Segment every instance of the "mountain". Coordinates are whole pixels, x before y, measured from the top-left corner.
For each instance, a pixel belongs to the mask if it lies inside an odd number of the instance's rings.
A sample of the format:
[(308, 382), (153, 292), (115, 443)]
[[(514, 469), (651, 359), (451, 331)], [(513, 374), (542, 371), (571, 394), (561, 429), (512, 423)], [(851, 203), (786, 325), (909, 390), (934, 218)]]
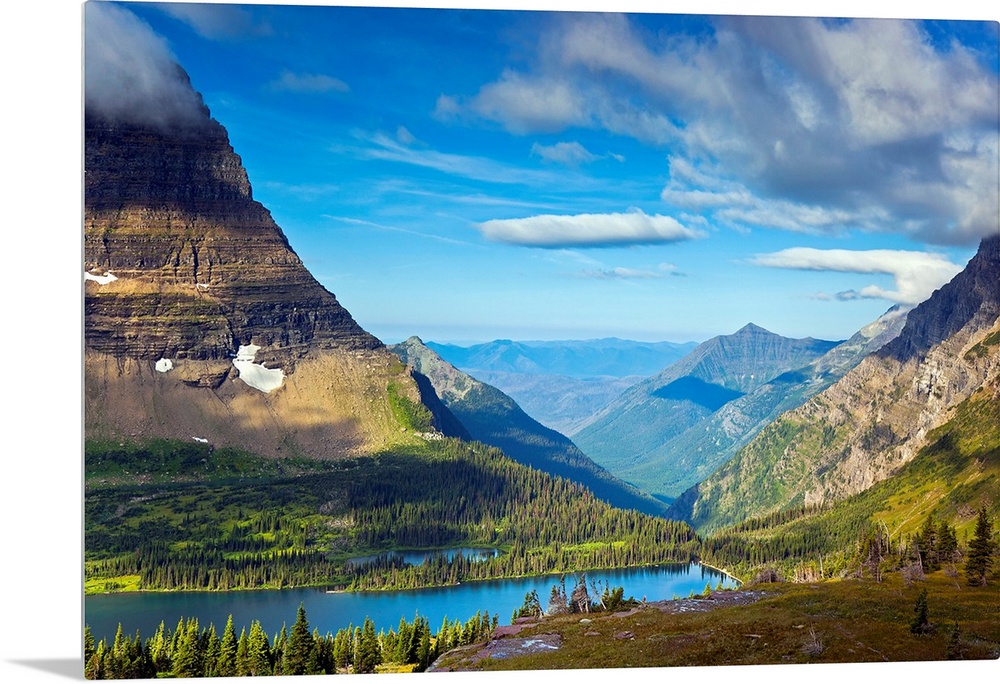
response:
[(712, 413), (699, 420), (682, 432), (664, 441), (651, 453), (646, 462), (635, 467), (633, 478), (656, 482), (665, 491), (682, 492), (710, 475), (764, 427), (784, 412), (800, 405), (832, 384), (857, 364), (869, 353), (881, 347), (899, 334), (906, 320), (906, 311), (897, 304), (875, 321), (865, 326), (850, 338), (801, 368), (785, 372), (754, 390), (725, 403)]
[(422, 403), (417, 381), (380, 341), (362, 329), (336, 299), (306, 269), (265, 207), (254, 200), (247, 174), (222, 125), (215, 121), (179, 66), (176, 87), (198, 105), (178, 118), (152, 116), (138, 105), (125, 112), (112, 112), (89, 91), (85, 111), (84, 296), (85, 430), (88, 439), (178, 438), (246, 448), (259, 454), (328, 457), (371, 452), (422, 439), (416, 433), (432, 431), (448, 417), (433, 415)]
[(525, 413), (515, 401), (496, 388), (481, 382), (451, 365), (415, 336), (389, 348), (420, 375), (426, 377), (441, 400), (465, 428), (474, 440), (500, 448), (507, 456), (521, 463), (554, 475), (575, 481), (587, 487), (598, 497), (618, 507), (631, 509), (662, 516), (666, 509), (663, 504), (618, 480), (591, 460), (563, 435), (540, 424)]
[(565, 375), (558, 375), (468, 370), (462, 369), (473, 377), (502, 391), (516, 401), (523, 410), (540, 423), (569, 437), (573, 436), (591, 422), (597, 413), (631, 386), (642, 380), (644, 376), (577, 378)]
[(647, 463), (655, 462), (663, 444), (731, 402), (756, 389), (784, 373), (799, 369), (839, 344), (810, 338), (794, 339), (777, 335), (751, 323), (733, 334), (713, 338), (697, 346), (690, 354), (651, 377), (635, 385), (602, 410), (589, 425), (575, 435), (574, 440), (585, 453), (618, 477), (658, 496), (675, 497), (685, 489), (663, 487), (664, 478), (658, 467), (647, 467)]
[(684, 343), (658, 342), (653, 343), (612, 338), (589, 340), (526, 341), (498, 340), (466, 347), (428, 342), (427, 346), (453, 365), (464, 370), (527, 374), (559, 375), (582, 379), (608, 376), (618, 378), (633, 376), (649, 376), (684, 356), (696, 346), (693, 342)]
[(835, 384), (767, 426), (730, 461), (705, 481), (686, 492), (675, 505), (674, 512), (704, 530), (712, 530), (746, 518), (801, 505), (823, 505), (857, 494), (894, 475), (928, 443), (928, 434), (953, 417), (955, 408), (984, 387), (994, 386), (1000, 363), (1000, 235), (983, 240), (977, 253), (962, 272), (909, 313), (904, 328), (897, 337), (867, 357)]
[(496, 387), (515, 400), (526, 412), (545, 426), (571, 436), (588, 424), (597, 412), (633, 384), (681, 358), (695, 347), (695, 343), (645, 342), (612, 338), (585, 340), (535, 341), (497, 340), (467, 347), (427, 342), (427, 346), (453, 365), (479, 380)]

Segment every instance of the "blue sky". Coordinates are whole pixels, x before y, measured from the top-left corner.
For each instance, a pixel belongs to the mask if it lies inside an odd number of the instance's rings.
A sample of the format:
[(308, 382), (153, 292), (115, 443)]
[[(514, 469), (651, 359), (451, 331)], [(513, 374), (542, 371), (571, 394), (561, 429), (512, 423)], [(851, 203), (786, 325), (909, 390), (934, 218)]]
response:
[[(866, 20), (302, 6), (103, 3), (87, 11), (86, 96), (113, 100), (118, 70), (135, 70), (155, 86), (167, 57), (178, 60), (243, 159), (257, 199), (268, 207), (307, 266), (365, 328), (390, 343), (414, 334), (433, 341), (615, 337), (686, 342), (732, 332), (750, 322), (793, 337), (845, 338), (896, 303), (915, 305), (963, 267), (981, 239), (998, 228), (997, 23), (991, 22)], [(125, 65), (100, 46), (127, 47)]]

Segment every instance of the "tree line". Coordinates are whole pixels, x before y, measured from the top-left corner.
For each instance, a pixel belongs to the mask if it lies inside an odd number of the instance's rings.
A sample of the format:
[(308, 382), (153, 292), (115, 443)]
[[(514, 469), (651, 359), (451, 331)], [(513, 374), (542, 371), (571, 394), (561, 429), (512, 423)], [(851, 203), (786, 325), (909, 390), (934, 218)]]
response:
[[(354, 589), (405, 588), (451, 584), (469, 579), (491, 579), (597, 568), (688, 562), (699, 553), (699, 538), (687, 524), (612, 507), (578, 484), (514, 462), (493, 447), (442, 439), (422, 454), (388, 454), (328, 465), (329, 471), (241, 484), (184, 483), (106, 486), (87, 494), (86, 544), (88, 580), (138, 576), (139, 589), (228, 590), (232, 589), (324, 585)], [(458, 556), (413, 567), (388, 563), (347, 564), (346, 557), (396, 549), (455, 548), (463, 545), (503, 549), (500, 555), (480, 562)]]
[(396, 629), (376, 631), (373, 621), (366, 617), (362, 624), (321, 635), (317, 629), (310, 629), (304, 605), (300, 604), (295, 620), (290, 629), (283, 625), (280, 632), (269, 638), (258, 620), (237, 634), (231, 614), (220, 636), (214, 625), (201, 626), (196, 618), (180, 619), (175, 629), (167, 628), (162, 621), (153, 635), (145, 639), (138, 631), (132, 636), (124, 634), (120, 624), (112, 643), (103, 638), (96, 644), (88, 625), (84, 630), (84, 674), (87, 679), (139, 679), (163, 677), (232, 677), (351, 673), (373, 673), (381, 665), (394, 666), (402, 671), (423, 671), (442, 653), (452, 648), (488, 640), (498, 623), (497, 617), (481, 611), (464, 622), (444, 620), (435, 634), (426, 619), (418, 615), (410, 623), (402, 617)]

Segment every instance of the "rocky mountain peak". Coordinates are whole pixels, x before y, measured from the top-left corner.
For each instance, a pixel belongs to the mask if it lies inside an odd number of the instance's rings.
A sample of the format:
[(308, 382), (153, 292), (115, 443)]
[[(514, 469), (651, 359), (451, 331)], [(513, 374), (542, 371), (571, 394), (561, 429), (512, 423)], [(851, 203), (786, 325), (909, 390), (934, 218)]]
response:
[(935, 292), (933, 296), (916, 307), (908, 314), (906, 324), (899, 336), (877, 352), (880, 356), (902, 361), (922, 356), (935, 345), (945, 340), (971, 323), (977, 326), (989, 326), (1000, 314), (1000, 235), (982, 239), (979, 249), (963, 271)]
[[(85, 198), (84, 271), (89, 274), (85, 294), (85, 339), (87, 348), (122, 358), (227, 360), (244, 344), (260, 346), (260, 361), (291, 363), (311, 348), (375, 349), (382, 343), (362, 329), (331, 293), (311, 276), (266, 208), (254, 200), (248, 176), (224, 129), (202, 104), (199, 114), (169, 123), (111, 113), (88, 98), (85, 116)], [(202, 101), (192, 88), (189, 95)]]
[(750, 322), (738, 330), (734, 335), (775, 335), (773, 333), (751, 322)]

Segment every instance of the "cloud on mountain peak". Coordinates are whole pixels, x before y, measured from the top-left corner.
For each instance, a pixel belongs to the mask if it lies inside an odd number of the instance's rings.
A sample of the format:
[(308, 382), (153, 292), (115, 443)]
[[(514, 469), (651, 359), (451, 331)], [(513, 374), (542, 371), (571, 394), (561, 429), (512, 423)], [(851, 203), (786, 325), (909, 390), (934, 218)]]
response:
[(85, 17), (85, 106), (87, 111), (118, 122), (167, 127), (183, 127), (201, 125), (208, 120), (207, 111), (201, 98), (192, 87), (187, 75), (179, 65), (165, 41), (146, 24), (130, 12), (114, 4), (101, 2), (89, 2), (84, 5)]

